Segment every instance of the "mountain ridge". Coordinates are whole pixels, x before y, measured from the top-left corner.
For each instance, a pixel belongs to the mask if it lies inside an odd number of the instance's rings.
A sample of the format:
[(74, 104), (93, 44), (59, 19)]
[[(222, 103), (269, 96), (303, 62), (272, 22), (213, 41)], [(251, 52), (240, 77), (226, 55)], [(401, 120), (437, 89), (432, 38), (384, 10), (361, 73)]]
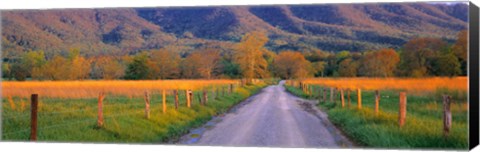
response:
[(72, 48), (79, 48), (82, 54), (89, 56), (106, 55), (119, 55), (135, 53), (136, 51), (162, 48), (171, 45), (187, 46), (188, 50), (193, 50), (198, 46), (208, 42), (227, 46), (239, 41), (242, 35), (250, 31), (266, 31), (270, 39), (266, 47), (274, 51), (279, 51), (288, 49), (298, 51), (306, 51), (319, 49), (329, 51), (362, 51), (383, 48), (398, 48), (412, 38), (419, 37), (436, 37), (452, 42), (456, 39), (456, 35), (460, 30), (467, 29), (468, 5), (462, 4), (449, 5), (422, 3), (380, 3), (378, 4), (335, 4), (307, 5), (276, 5), (242, 6), (198, 7), (133, 8), (99, 9), (34, 10), (2, 11), (2, 50), (4, 58), (15, 57), (28, 50), (44, 50), (47, 56), (59, 53), (63, 54)]

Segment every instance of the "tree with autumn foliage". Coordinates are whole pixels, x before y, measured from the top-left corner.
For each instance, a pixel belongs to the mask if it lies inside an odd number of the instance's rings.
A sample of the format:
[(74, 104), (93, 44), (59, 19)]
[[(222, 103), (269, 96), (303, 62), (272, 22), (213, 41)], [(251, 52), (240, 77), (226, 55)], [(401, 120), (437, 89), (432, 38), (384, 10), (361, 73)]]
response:
[(236, 47), (234, 56), (234, 60), (239, 66), (243, 77), (247, 79), (247, 83), (251, 83), (254, 78), (263, 78), (268, 76), (268, 63), (264, 57), (264, 53), (268, 51), (264, 46), (268, 40), (268, 38), (265, 33), (256, 31), (245, 34), (242, 38), (241, 41)]
[(180, 55), (173, 50), (173, 48), (164, 48), (162, 49), (153, 51), (151, 54), (151, 62), (152, 60), (154, 66), (152, 67), (151, 68), (154, 74), (154, 78), (161, 79), (168, 79), (175, 78), (179, 76), (180, 70), (179, 68), (181, 59)]
[(292, 51), (283, 51), (277, 55), (274, 59), (273, 64), (273, 68), (275, 75), (284, 79), (292, 79), (305, 78), (313, 76), (313, 69), (311, 63), (307, 60), (305, 58), (301, 53)]
[(98, 79), (103, 79), (107, 80), (118, 79), (122, 78), (125, 74), (125, 69), (124, 65), (119, 62), (118, 60), (113, 57), (109, 56), (104, 56), (94, 59), (94, 60), (92, 68), (92, 77)]
[(400, 60), (400, 58), (398, 54), (395, 50), (391, 49), (380, 49), (382, 50), (366, 52), (364, 56), (361, 60), (361, 65), (359, 71), (360, 74), (364, 76), (375, 77), (389, 77), (394, 76), (397, 65)]
[(400, 55), (401, 57), (401, 62), (398, 69), (399, 69), (400, 74), (405, 76), (422, 77), (432, 75), (434, 75), (434, 70), (433, 63), (436, 59), (441, 50), (448, 49), (447, 43), (440, 39), (434, 38), (416, 38), (407, 42), (404, 46), (402, 51)]

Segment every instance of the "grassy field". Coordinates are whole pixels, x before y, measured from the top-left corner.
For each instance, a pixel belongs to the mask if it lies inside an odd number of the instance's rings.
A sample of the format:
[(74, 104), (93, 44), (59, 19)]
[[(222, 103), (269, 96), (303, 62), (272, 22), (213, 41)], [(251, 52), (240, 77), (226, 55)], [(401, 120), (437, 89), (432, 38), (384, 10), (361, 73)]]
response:
[(89, 80), (87, 81), (26, 81), (22, 82), (16, 81), (6, 81), (2, 82), (2, 96), (5, 97), (20, 97), (29, 98), (32, 93), (36, 93), (44, 97), (61, 98), (65, 98), (69, 99), (74, 98), (92, 98), (98, 96), (99, 92), (103, 92), (115, 95), (122, 95), (132, 97), (139, 96), (143, 96), (144, 91), (158, 92), (164, 90), (170, 90), (177, 89), (181, 90), (190, 89), (195, 90), (207, 87), (214, 87), (231, 84), (238, 84), (240, 81), (232, 80), (152, 80), (130, 81), (122, 80), (100, 81)]
[[(222, 93), (222, 86), (228, 93), (227, 84), (234, 81), (223, 81), (216, 83), (201, 83), (206, 85), (194, 87), (199, 90), (202, 87), (209, 86), (209, 98), (206, 106), (201, 106), (198, 100), (199, 92), (194, 92), (194, 98), (191, 109), (186, 107), (184, 90), (179, 92), (179, 97), (180, 105), (178, 110), (174, 110), (174, 95), (167, 95), (167, 112), (162, 114), (162, 95), (157, 91), (151, 89), (151, 115), (149, 120), (144, 117), (144, 111), (145, 105), (143, 96), (137, 96), (135, 90), (131, 93), (121, 94), (114, 89), (106, 90), (107, 94), (104, 101), (104, 116), (105, 118), (104, 127), (100, 128), (96, 127), (97, 115), (97, 98), (93, 95), (99, 95), (95, 92), (90, 96), (78, 98), (75, 92), (70, 90), (70, 94), (67, 87), (62, 96), (42, 96), (40, 93), (38, 119), (38, 141), (78, 142), (153, 143), (160, 143), (175, 139), (188, 132), (189, 129), (199, 126), (211, 119), (212, 116), (223, 113), (236, 104), (245, 99), (265, 86), (266, 82), (261, 82), (256, 84), (242, 87), (237, 86), (232, 94)], [(28, 100), (21, 95), (17, 96), (12, 96), (11, 100), (7, 98), (2, 98), (2, 140), (13, 141), (25, 141), (29, 140), (30, 128), (30, 117), (29, 104)], [(189, 81), (176, 81), (177, 85), (196, 84)], [(4, 91), (4, 95), (12, 92), (14, 91)], [(84, 89), (90, 89), (92, 86), (85, 86)], [(125, 90), (125, 88), (113, 87), (120, 90)], [(218, 88), (219, 92), (217, 93), (214, 88)], [(72, 85), (69, 83), (63, 83), (66, 85)], [(145, 91), (145, 88), (137, 90)], [(34, 90), (38, 88), (32, 88), (29, 90)]]
[[(468, 111), (467, 96), (465, 89), (459, 89), (454, 87), (462, 84), (452, 84), (453, 88), (447, 88), (440, 86), (434, 90), (418, 92), (413, 93), (412, 89), (405, 88), (387, 89), (380, 89), (380, 113), (376, 116), (374, 112), (375, 97), (374, 90), (366, 89), (362, 91), (362, 109), (357, 109), (357, 96), (356, 91), (350, 91), (351, 103), (348, 107), (347, 94), (345, 90), (345, 100), (346, 104), (345, 108), (341, 108), (339, 92), (335, 98), (335, 102), (330, 102), (330, 91), (327, 91), (327, 102), (322, 102), (317, 106), (327, 111), (330, 120), (361, 146), (381, 148), (395, 148), (458, 149), (466, 149), (468, 146), (468, 124), (467, 115)], [(452, 113), (452, 128), (448, 137), (443, 137), (443, 108), (441, 94), (448, 94), (452, 96), (453, 101), (451, 109)], [(400, 129), (398, 125), (399, 90), (407, 91), (407, 111), (406, 124)], [(319, 99), (318, 94), (309, 95), (305, 94), (299, 87), (287, 86), (288, 91), (302, 97), (314, 99)], [(320, 87), (326, 87), (323, 85), (314, 85), (312, 90), (316, 90)], [(357, 81), (358, 85), (363, 81)], [(381, 82), (376, 84), (382, 84)]]

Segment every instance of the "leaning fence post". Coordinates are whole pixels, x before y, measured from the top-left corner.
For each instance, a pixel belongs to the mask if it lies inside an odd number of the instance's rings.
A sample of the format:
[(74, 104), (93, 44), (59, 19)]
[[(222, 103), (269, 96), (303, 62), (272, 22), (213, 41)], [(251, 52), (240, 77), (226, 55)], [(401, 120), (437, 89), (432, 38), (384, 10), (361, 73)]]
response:
[(342, 108), (346, 107), (345, 106), (344, 95), (344, 90), (342, 89), (340, 89), (341, 101)]
[(443, 115), (444, 133), (444, 137), (447, 137), (449, 133), (452, 123), (452, 117), (450, 109), (451, 101), (451, 97), (448, 95), (443, 95)]
[(167, 108), (166, 101), (166, 91), (164, 90), (162, 90), (162, 99), (163, 113), (166, 113)]
[(229, 94), (233, 93), (233, 84), (230, 84), (229, 90)]
[(37, 119), (38, 101), (38, 94), (32, 94), (31, 97), (31, 125), (30, 140), (32, 141), (36, 141), (37, 139)]
[(98, 127), (102, 127), (103, 125), (103, 106), (104, 94), (102, 91), (99, 95), (98, 100), (98, 112), (97, 110), (98, 114), (97, 125)]
[(400, 92), (399, 103), (399, 127), (402, 127), (405, 123), (407, 108), (406, 110), (407, 106), (407, 99), (406, 92)]
[(379, 105), (380, 97), (379, 92), (377, 89), (375, 92), (375, 115), (378, 115), (379, 111)]
[(178, 90), (174, 90), (175, 105), (175, 109), (178, 109), (179, 103), (179, 101)]
[(150, 99), (149, 94), (146, 90), (144, 94), (145, 106), (145, 118), (148, 119), (150, 118)]
[(362, 102), (361, 89), (359, 88), (357, 88), (357, 108), (360, 109), (362, 108)]

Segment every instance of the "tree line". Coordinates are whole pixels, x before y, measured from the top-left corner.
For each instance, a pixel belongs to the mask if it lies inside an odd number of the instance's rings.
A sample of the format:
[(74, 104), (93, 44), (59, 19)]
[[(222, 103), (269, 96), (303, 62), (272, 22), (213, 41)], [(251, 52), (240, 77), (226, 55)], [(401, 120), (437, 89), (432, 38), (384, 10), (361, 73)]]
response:
[(187, 54), (180, 54), (175, 46), (167, 46), (157, 50), (140, 51), (134, 55), (116, 56), (105, 56), (83, 57), (78, 49), (71, 49), (67, 55), (56, 55), (47, 59), (43, 51), (30, 51), (23, 54), (20, 59), (2, 63), (2, 75), (3, 79), (23, 81), (28, 79), (39, 80), (55, 80), (116, 79), (138, 80), (145, 79), (204, 79), (227, 78), (258, 78), (277, 77), (285, 79), (316, 77), (414, 77), (441, 76), (451, 76), (466, 75), (467, 55), (467, 31), (458, 32), (458, 39), (453, 45), (437, 38), (413, 38), (397, 50), (389, 48), (357, 52), (342, 51), (338, 52), (330, 52), (319, 50), (286, 50), (274, 53), (264, 46), (269, 40), (264, 32), (255, 31), (245, 34), (239, 43), (235, 44), (233, 48), (229, 50), (222, 49), (208, 44), (197, 48)]

